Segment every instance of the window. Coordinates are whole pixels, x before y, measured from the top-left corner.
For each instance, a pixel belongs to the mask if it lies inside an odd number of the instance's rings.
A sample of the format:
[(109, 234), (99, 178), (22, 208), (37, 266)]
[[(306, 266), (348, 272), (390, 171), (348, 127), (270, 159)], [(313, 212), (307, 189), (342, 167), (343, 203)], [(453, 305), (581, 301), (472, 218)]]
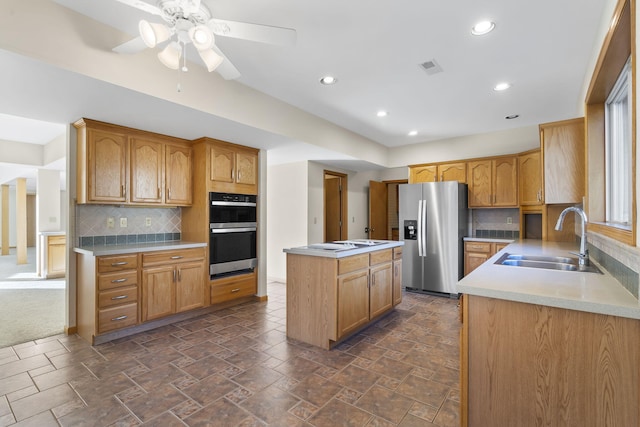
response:
[(631, 132), (632, 126), (631, 109), (631, 66), (629, 57), (605, 103), (605, 182), (606, 194), (605, 198), (606, 222), (618, 226), (629, 227), (632, 217), (632, 141)]

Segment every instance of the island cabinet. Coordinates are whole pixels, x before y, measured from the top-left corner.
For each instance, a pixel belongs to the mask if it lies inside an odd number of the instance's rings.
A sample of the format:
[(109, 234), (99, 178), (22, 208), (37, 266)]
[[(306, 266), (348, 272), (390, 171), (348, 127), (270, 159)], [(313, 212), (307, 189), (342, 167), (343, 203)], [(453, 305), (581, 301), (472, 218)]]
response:
[(77, 204), (105, 204), (159, 206), (189, 206), (192, 202), (192, 150), (189, 142), (181, 139), (82, 118), (74, 124), (77, 130)]
[(464, 294), (462, 307), (461, 356), (461, 426), (507, 426), (526, 425), (551, 426), (639, 426), (640, 422), (638, 407), (640, 382), (640, 346), (637, 341), (640, 334), (640, 320), (621, 317)]
[(177, 251), (161, 251), (142, 254), (142, 320), (147, 321), (198, 308), (208, 305), (208, 280), (205, 276), (204, 248), (195, 248)]
[(394, 304), (394, 287), (393, 248), (339, 258), (333, 258), (287, 253), (287, 336), (317, 346), (328, 349), (390, 311)]
[(396, 306), (402, 302), (402, 259), (403, 247), (397, 247), (393, 249), (393, 305)]

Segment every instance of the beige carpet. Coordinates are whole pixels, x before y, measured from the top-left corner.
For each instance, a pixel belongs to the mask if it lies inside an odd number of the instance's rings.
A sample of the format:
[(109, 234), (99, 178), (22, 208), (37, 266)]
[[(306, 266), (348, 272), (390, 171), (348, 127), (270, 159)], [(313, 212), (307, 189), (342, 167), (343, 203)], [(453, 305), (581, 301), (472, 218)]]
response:
[(35, 273), (35, 248), (28, 248), (28, 264), (16, 265), (15, 249), (10, 250), (10, 255), (0, 257), (0, 348), (46, 337), (64, 332), (65, 316), (65, 288), (66, 284), (64, 279), (40, 280)]

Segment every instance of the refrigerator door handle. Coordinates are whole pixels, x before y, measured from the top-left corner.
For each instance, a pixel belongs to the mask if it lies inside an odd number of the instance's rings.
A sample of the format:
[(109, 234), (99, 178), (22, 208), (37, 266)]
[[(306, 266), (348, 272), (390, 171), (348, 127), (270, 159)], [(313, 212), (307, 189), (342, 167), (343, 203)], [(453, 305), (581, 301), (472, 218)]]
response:
[(422, 231), (421, 234), (422, 240), (422, 257), (427, 257), (427, 222), (426, 218), (427, 212), (427, 200), (422, 200), (422, 210), (421, 215), (419, 221), (423, 222), (421, 227)]
[(422, 251), (422, 220), (421, 222), (422, 215), (422, 200), (418, 200), (418, 210), (417, 231), (417, 240), (418, 252), (418, 256), (421, 257), (423, 256)]

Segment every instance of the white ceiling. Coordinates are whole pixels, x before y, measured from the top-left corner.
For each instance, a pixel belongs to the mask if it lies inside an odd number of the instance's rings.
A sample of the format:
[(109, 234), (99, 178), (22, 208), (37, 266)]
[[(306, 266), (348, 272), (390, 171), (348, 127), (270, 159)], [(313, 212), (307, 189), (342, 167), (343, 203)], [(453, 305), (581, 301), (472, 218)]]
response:
[[(311, 2), (291, 0), (202, 0), (217, 18), (293, 28), (297, 29), (297, 44), (291, 48), (220, 37), (215, 42), (242, 74), (238, 82), (295, 106), (388, 147), (394, 147), (461, 136), (523, 127), (582, 115), (585, 72), (590, 69), (607, 2), (602, 0), (543, 0), (532, 2), (507, 0), (463, 1), (407, 0), (363, 0)], [(259, 141), (260, 148), (271, 149), (269, 160), (278, 161), (279, 154), (332, 159), (329, 151), (261, 131), (67, 71), (8, 52), (0, 51), (5, 81), (30, 79), (29, 90), (19, 92), (20, 101), (10, 95), (0, 98), (0, 139), (46, 144), (50, 124), (23, 123), (16, 129), (8, 121), (6, 114), (68, 124), (68, 117), (117, 117), (117, 110), (93, 115), (96, 97), (109, 97), (140, 105), (141, 110), (149, 113), (145, 124), (156, 132), (196, 138), (203, 135), (203, 121), (216, 128), (216, 137), (237, 142)], [(53, 1), (136, 37), (139, 18), (155, 18), (116, 1), (57, 0)], [(481, 18), (496, 21), (496, 29), (486, 37), (471, 36), (470, 27)], [(429, 77), (418, 65), (434, 58), (444, 71)], [(317, 80), (328, 73), (338, 77), (338, 84), (324, 87)], [(355, 158), (332, 156), (356, 169), (366, 167)], [(509, 81), (514, 87), (502, 93), (491, 90), (500, 81)], [(387, 118), (375, 117), (378, 109), (389, 110)], [(505, 115), (520, 114), (518, 119), (505, 121)], [(406, 135), (412, 128), (419, 132), (414, 138)]]

